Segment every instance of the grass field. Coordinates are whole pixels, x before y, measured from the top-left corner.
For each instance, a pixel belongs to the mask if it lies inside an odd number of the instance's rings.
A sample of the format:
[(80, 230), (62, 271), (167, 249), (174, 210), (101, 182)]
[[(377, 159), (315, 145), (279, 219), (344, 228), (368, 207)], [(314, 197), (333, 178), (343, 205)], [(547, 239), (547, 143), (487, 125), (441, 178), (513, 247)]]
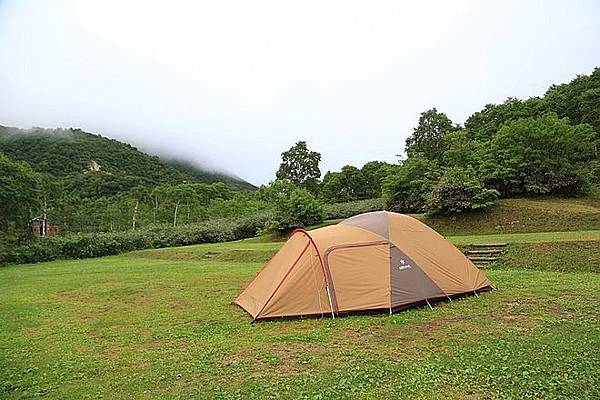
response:
[(591, 197), (585, 198), (541, 198), (515, 199), (506, 199), (498, 200), (495, 206), (484, 212), (465, 213), (461, 215), (445, 216), (429, 216), (421, 215), (417, 217), (444, 235), (500, 234), (507, 233), (594, 230), (600, 230), (600, 199)]
[[(450, 215), (436, 215), (416, 214), (412, 215), (446, 236), (457, 236), (499, 234), (497, 235), (520, 233), (580, 231), (600, 231), (600, 197), (571, 198), (540, 197), (535, 198), (501, 199), (491, 208), (486, 210)], [(338, 223), (344, 218), (327, 220), (308, 229), (312, 229)], [(269, 239), (279, 240), (283, 238), (271, 238)]]
[[(544, 241), (533, 235), (505, 235), (500, 239), (511, 243), (498, 268), (485, 271), (499, 290), (479, 296), (436, 305), (433, 310), (419, 308), (391, 315), (352, 316), (334, 319), (311, 319), (261, 322), (251, 326), (248, 314), (230, 302), (281, 244), (247, 241), (136, 252), (112, 257), (0, 268), (0, 398), (179, 398), (379, 398), (487, 399), (492, 398), (600, 398), (600, 268), (598, 262), (598, 231), (547, 233)], [(451, 237), (457, 243), (490, 240), (490, 236)], [(568, 272), (554, 272), (565, 263), (572, 265)], [(564, 254), (561, 263), (552, 254)]]

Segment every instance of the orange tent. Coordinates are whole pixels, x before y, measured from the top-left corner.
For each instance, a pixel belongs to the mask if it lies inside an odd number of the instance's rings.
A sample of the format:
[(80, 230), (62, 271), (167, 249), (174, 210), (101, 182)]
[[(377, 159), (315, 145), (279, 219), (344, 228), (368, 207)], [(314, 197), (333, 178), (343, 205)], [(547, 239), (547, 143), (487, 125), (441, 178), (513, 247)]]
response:
[(491, 283), (476, 266), (463, 255), (459, 250), (431, 228), (414, 218), (400, 214), (382, 211), (357, 215), (334, 225), (309, 231), (296, 230), (280, 250), (253, 279), (234, 302), (248, 312), (255, 320), (278, 317), (321, 315), (330, 315), (334, 317), (340, 314), (373, 310), (383, 310), (390, 311), (434, 300), (492, 289)]

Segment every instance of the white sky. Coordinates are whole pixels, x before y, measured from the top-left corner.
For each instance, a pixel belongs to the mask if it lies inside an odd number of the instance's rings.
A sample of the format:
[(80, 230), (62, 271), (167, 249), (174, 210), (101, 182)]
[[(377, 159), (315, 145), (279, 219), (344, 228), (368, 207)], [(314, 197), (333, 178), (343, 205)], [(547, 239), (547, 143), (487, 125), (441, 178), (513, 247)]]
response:
[(550, 84), (568, 81), (578, 74), (589, 74), (600, 62), (600, 1), (480, 1), (270, 1), (61, 1), (0, 0), (0, 124), (12, 126), (75, 127), (129, 142), (149, 152), (179, 156), (234, 173), (258, 185), (273, 179), (282, 152), (298, 140), (307, 140), (311, 148), (323, 153), (322, 171), (337, 170), (347, 163), (359, 166), (372, 159), (395, 161), (422, 110), (435, 106), (448, 114), (453, 121), (460, 122), (489, 102), (500, 102), (509, 96), (526, 97), (543, 94)]

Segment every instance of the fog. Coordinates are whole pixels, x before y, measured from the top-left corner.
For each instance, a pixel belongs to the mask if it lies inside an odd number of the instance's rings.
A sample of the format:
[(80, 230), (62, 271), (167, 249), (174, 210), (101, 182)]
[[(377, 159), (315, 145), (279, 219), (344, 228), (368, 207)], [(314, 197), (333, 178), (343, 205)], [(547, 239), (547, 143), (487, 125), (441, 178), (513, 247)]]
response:
[(0, 125), (22, 127), (75, 127), (127, 142), (152, 153), (181, 158), (216, 169), (228, 171), (258, 185), (273, 179), (280, 160), (280, 153), (299, 140), (307, 140), (309, 147), (322, 153), (322, 171), (337, 170), (347, 163), (359, 166), (370, 160), (396, 161), (421, 112), (433, 106), (447, 113), (454, 122), (461, 122), (487, 103), (503, 101), (507, 96), (526, 97), (543, 94), (550, 84), (569, 81), (578, 74), (590, 73), (600, 62), (600, 2), (546, 1), (451, 2), (287, 1), (150, 2), (146, 1), (14, 1), (0, 1)]

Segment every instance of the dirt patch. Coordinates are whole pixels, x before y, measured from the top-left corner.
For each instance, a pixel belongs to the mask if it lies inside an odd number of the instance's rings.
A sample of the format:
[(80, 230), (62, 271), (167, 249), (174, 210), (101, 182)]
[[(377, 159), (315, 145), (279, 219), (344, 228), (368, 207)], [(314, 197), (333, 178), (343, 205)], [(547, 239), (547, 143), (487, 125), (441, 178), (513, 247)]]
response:
[(287, 376), (306, 372), (314, 369), (314, 363), (326, 356), (331, 351), (332, 345), (305, 343), (294, 343), (292, 344), (269, 344), (268, 348), (254, 349), (245, 349), (232, 353), (226, 355), (221, 359), (220, 364), (227, 367), (236, 367), (242, 365), (246, 366), (250, 369), (250, 373), (253, 378), (260, 379), (271, 378), (274, 376)]
[(183, 299), (172, 299), (167, 302), (168, 307), (171, 309), (179, 309), (190, 308), (192, 304), (188, 301)]

